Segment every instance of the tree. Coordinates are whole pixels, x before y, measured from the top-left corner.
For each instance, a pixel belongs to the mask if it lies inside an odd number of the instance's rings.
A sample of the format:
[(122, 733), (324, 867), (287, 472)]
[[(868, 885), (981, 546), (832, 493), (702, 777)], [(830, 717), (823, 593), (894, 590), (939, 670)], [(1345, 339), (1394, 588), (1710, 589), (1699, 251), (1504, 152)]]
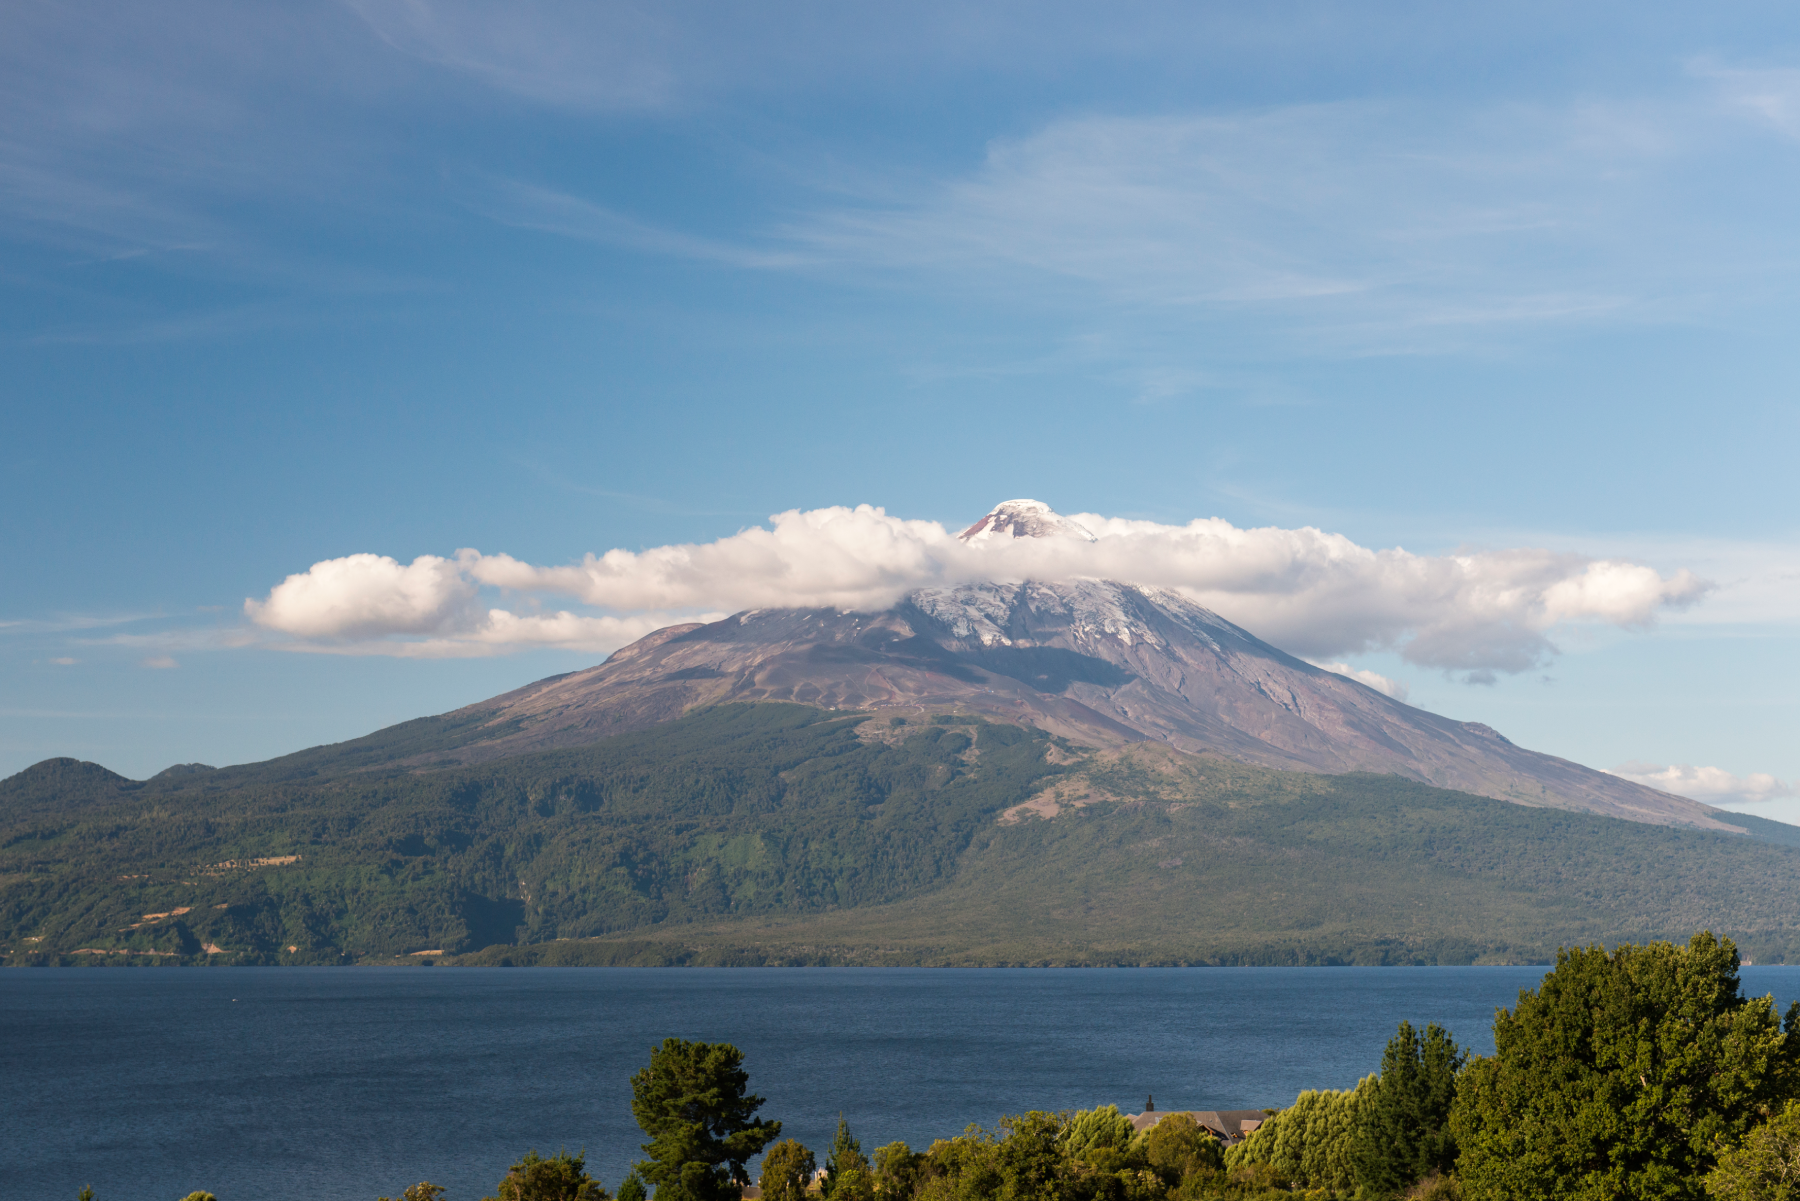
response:
[(1057, 1115), (1041, 1111), (1032, 1111), (1022, 1115), (1002, 1117), (1001, 1124), (1004, 1135), (995, 1146), (995, 1165), (1001, 1178), (1000, 1201), (1058, 1201), (1065, 1163), (1062, 1145), (1065, 1122)]
[(1354, 1150), (1360, 1126), (1361, 1106), (1377, 1079), (1370, 1075), (1353, 1090), (1305, 1090), (1297, 1096), (1293, 1105), (1270, 1116), (1247, 1138), (1225, 1151), (1224, 1164), (1230, 1170), (1256, 1163), (1268, 1163), (1286, 1177), (1314, 1188), (1349, 1193), (1356, 1189)]
[(1456, 1160), (1456, 1147), (1448, 1127), (1458, 1074), (1466, 1058), (1445, 1030), (1432, 1022), (1422, 1035), (1404, 1020), (1386, 1047), (1380, 1073), (1361, 1102), (1353, 1158), (1357, 1182), (1375, 1195), (1393, 1195), (1433, 1172), (1449, 1172)]
[(918, 1194), (919, 1201), (962, 1201), (975, 1198), (992, 1199), (998, 1195), (1004, 1183), (997, 1164), (997, 1142), (990, 1132), (972, 1124), (958, 1138), (936, 1140), (927, 1152), (923, 1174), (925, 1178)]
[(1064, 1135), (1064, 1145), (1070, 1155), (1081, 1156), (1093, 1149), (1107, 1147), (1123, 1148), (1129, 1145), (1136, 1133), (1129, 1118), (1123, 1115), (1115, 1104), (1076, 1112), (1069, 1122)]
[(1788, 1032), (1783, 1035), (1770, 998), (1749, 999), (1740, 995), (1735, 946), (1701, 932), (1683, 949), (1667, 943), (1621, 946), (1610, 955), (1600, 946), (1559, 952), (1556, 965), (1535, 992), (1523, 991), (1516, 1009), (1495, 1016), (1496, 1055), (1472, 1059), (1459, 1083), (1450, 1125), (1460, 1149), (1457, 1172), (1469, 1200), (1628, 1197), (1645, 1201), (1691, 1201), (1702, 1196), (1702, 1182), (1721, 1148), (1739, 1143), (1758, 1120), (1794, 1093), (1800, 1002), (1788, 1010)]
[(621, 1183), (617, 1195), (617, 1201), (647, 1201), (648, 1195), (648, 1189), (641, 1175), (635, 1169), (630, 1171)]
[[(446, 1190), (442, 1187), (428, 1182), (420, 1182), (407, 1188), (403, 1193), (399, 1201), (441, 1201)], [(378, 1198), (378, 1201), (389, 1201), (389, 1198)]]
[(1179, 1184), (1182, 1179), (1196, 1172), (1209, 1173), (1219, 1171), (1223, 1165), (1222, 1153), (1216, 1138), (1185, 1113), (1175, 1113), (1164, 1117), (1141, 1136), (1144, 1159), (1170, 1187)]
[(841, 1113), (838, 1124), (826, 1161), (824, 1177), (820, 1188), (823, 1198), (834, 1198), (843, 1174), (852, 1169), (868, 1174), (870, 1163), (860, 1150), (860, 1142), (853, 1135)]
[(832, 1195), (834, 1201), (874, 1201), (876, 1195), (872, 1173), (865, 1167), (852, 1165), (844, 1168), (839, 1172)]
[(905, 1142), (897, 1141), (876, 1149), (874, 1158), (876, 1191), (881, 1197), (894, 1201), (908, 1201), (917, 1191), (926, 1156), (913, 1152)]
[(650, 1064), (632, 1077), (634, 1118), (652, 1141), (641, 1146), (649, 1158), (635, 1167), (656, 1188), (657, 1201), (740, 1201), (742, 1186), (750, 1182), (745, 1164), (779, 1136), (781, 1123), (752, 1117), (765, 1099), (747, 1094), (748, 1075), (742, 1068), (742, 1053), (731, 1044), (708, 1044), (669, 1038), (652, 1050)]
[(1779, 1114), (1764, 1124), (1752, 1128), (1739, 1145), (1719, 1152), (1716, 1166), (1704, 1178), (1704, 1188), (1713, 1201), (1800, 1201), (1800, 1102), (1790, 1100)]
[(813, 1153), (795, 1139), (788, 1139), (774, 1145), (764, 1157), (759, 1180), (763, 1201), (805, 1201), (807, 1187), (816, 1172), (816, 1162)]
[[(484, 1201), (611, 1201), (601, 1185), (586, 1174), (584, 1154), (571, 1155), (564, 1150), (547, 1160), (530, 1149), (521, 1160), (514, 1164), (498, 1186), (496, 1197)], [(437, 1197), (424, 1197), (417, 1201), (437, 1201)], [(413, 1190), (408, 1190), (407, 1200), (414, 1201)], [(437, 1188), (426, 1184), (425, 1188)]]

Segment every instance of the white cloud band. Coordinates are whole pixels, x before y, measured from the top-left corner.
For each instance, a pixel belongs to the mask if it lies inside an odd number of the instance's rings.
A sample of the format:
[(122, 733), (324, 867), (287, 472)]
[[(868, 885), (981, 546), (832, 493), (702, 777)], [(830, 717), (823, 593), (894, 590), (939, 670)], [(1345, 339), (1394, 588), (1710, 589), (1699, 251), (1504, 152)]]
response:
[(1727, 804), (1773, 800), (1797, 796), (1796, 786), (1764, 772), (1740, 776), (1718, 767), (1681, 764), (1667, 765), (1633, 762), (1614, 769), (1611, 773), (1647, 786), (1711, 804)]
[[(916, 588), (986, 580), (1112, 578), (1179, 591), (1292, 653), (1319, 658), (1390, 648), (1420, 666), (1474, 672), (1527, 670), (1556, 653), (1549, 634), (1559, 626), (1598, 622), (1634, 628), (1698, 599), (1709, 587), (1685, 569), (1666, 576), (1639, 564), (1531, 548), (1421, 556), (1398, 548), (1373, 550), (1317, 529), (1239, 528), (1216, 518), (1176, 525), (1075, 514), (1098, 539), (1020, 538), (968, 545), (936, 521), (902, 520), (868, 505), (779, 513), (769, 522), (712, 542), (590, 554), (576, 564), (545, 567), (465, 548), (452, 558), (424, 555), (405, 565), (385, 556), (358, 554), (321, 562), (275, 586), (264, 600), (246, 600), (245, 613), (260, 627), (290, 636), (304, 650), (411, 655), (489, 654), (536, 645), (607, 651), (662, 625), (745, 608), (811, 606), (867, 611), (885, 608)], [(599, 612), (517, 612), (481, 603), (483, 587), (521, 595), (570, 598)]]

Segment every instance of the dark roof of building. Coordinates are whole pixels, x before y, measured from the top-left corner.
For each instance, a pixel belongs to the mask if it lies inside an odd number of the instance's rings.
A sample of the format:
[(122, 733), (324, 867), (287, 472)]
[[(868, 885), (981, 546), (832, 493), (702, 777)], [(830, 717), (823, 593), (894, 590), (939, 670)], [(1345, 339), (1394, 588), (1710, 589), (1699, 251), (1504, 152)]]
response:
[(1130, 1120), (1134, 1130), (1141, 1132), (1155, 1125), (1161, 1120), (1179, 1113), (1188, 1116), (1200, 1125), (1231, 1141), (1239, 1139), (1262, 1124), (1269, 1116), (1262, 1110), (1235, 1110), (1231, 1111), (1149, 1111), (1133, 1116)]

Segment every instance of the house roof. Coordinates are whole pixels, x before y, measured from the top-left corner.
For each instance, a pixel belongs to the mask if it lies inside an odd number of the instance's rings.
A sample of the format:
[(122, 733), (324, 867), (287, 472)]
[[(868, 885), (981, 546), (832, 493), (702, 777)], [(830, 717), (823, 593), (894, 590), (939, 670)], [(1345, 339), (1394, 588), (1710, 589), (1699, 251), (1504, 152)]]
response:
[(1129, 1118), (1134, 1130), (1140, 1132), (1153, 1126), (1160, 1120), (1180, 1112), (1228, 1141), (1235, 1142), (1261, 1125), (1268, 1115), (1263, 1110), (1234, 1110), (1230, 1111), (1148, 1111)]

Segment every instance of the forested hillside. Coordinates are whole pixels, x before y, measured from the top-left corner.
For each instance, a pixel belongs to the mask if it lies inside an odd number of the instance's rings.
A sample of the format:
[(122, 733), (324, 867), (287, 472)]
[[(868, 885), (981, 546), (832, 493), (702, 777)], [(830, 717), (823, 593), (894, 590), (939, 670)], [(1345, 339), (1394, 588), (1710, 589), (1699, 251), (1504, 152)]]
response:
[[(588, 746), (435, 771), (378, 766), (394, 749), (354, 743), (228, 771), (177, 769), (140, 784), (71, 760), (51, 760), (0, 784), (0, 950), (10, 963), (332, 963), (373, 961), (1031, 963), (1246, 962), (1455, 962), (1546, 959), (1563, 943), (1679, 935), (1709, 926), (1760, 959), (1800, 958), (1800, 851), (1767, 839), (1674, 829), (1476, 798), (1386, 776), (1286, 773), (1148, 746), (1093, 753), (1032, 729), (948, 716), (921, 723), (778, 704), (725, 706)], [(413, 722), (385, 738), (429, 745), (435, 731)]]

